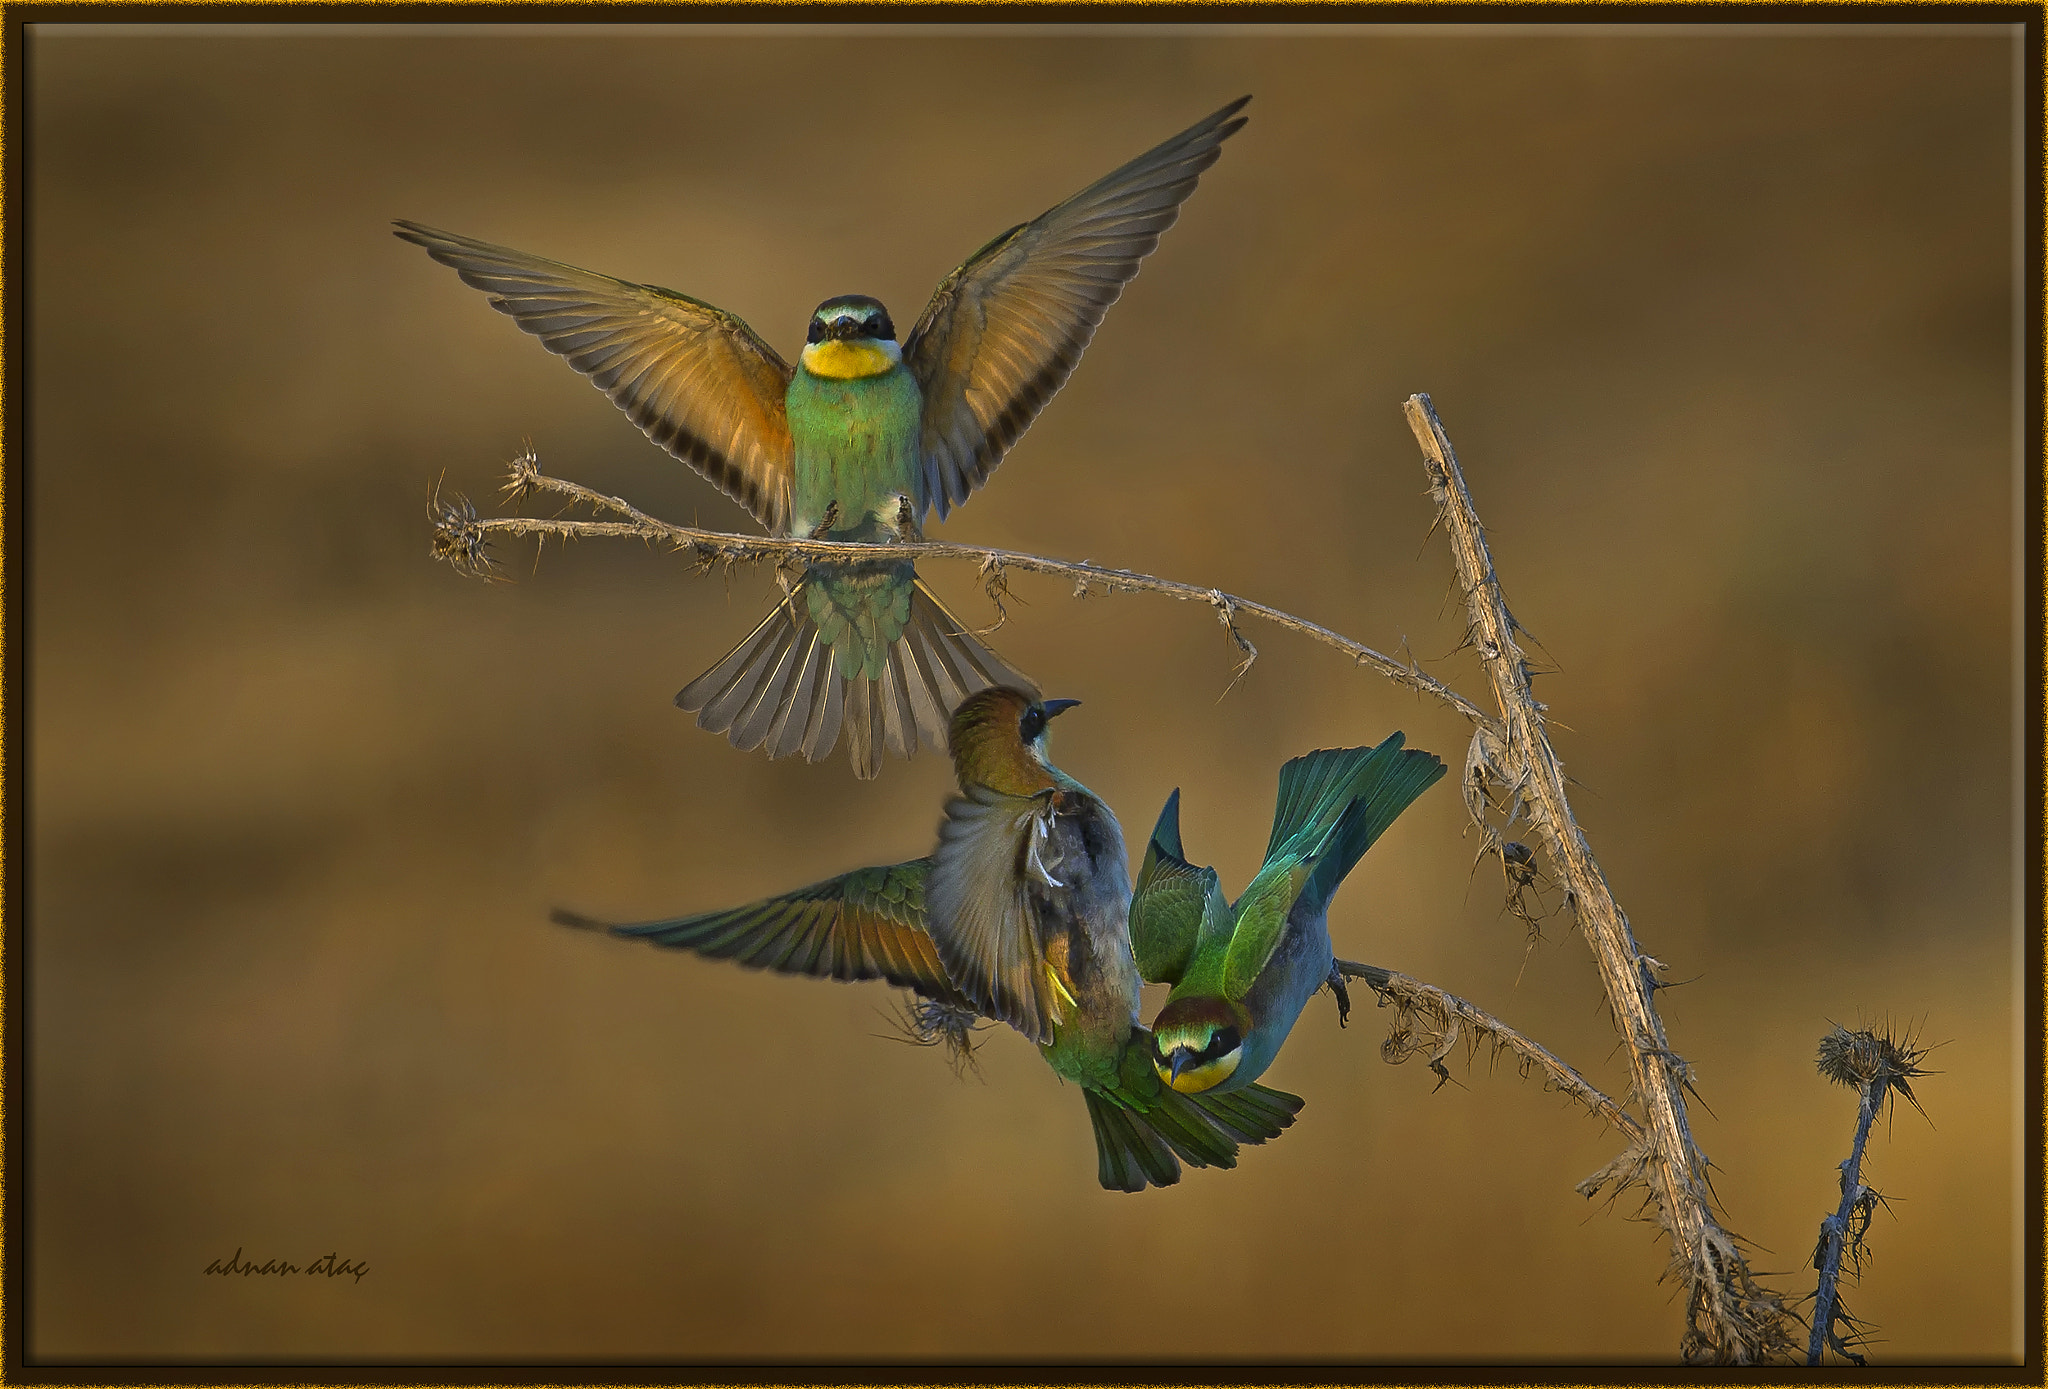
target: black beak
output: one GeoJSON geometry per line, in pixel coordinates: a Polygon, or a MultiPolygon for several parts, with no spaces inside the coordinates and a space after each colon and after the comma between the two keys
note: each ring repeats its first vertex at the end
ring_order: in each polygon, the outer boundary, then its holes
{"type": "Polygon", "coordinates": [[[1173,1050],[1168,1058],[1169,1071],[1171,1080],[1176,1081],[1193,1057],[1193,1053],[1189,1048],[1179,1047],[1173,1050]]]}
{"type": "Polygon", "coordinates": [[[858,335],[862,325],[860,321],[849,315],[843,315],[834,319],[829,326],[829,335],[835,339],[845,339],[858,335]]]}
{"type": "Polygon", "coordinates": [[[1043,704],[1044,716],[1048,721],[1066,710],[1079,705],[1082,701],[1071,699],[1046,700],[1043,704]]]}

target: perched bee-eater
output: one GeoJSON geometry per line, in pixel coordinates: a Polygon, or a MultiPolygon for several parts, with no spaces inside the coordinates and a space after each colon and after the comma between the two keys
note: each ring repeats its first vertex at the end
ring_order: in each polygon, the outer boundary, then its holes
{"type": "Polygon", "coordinates": [[[1132,906],[1130,928],[1137,963],[1146,980],[1174,985],[1153,1023],[1154,1067],[1162,1081],[1186,1095],[1230,1092],[1257,1080],[1272,1063],[1309,998],[1327,982],[1348,1014],[1348,994],[1335,964],[1327,927],[1328,906],[1339,884],[1378,837],[1446,768],[1433,754],[1405,748],[1398,731],[1374,748],[1319,750],[1287,762],[1281,770],[1275,816],[1263,866],[1234,905],[1225,903],[1214,868],[1195,869],[1182,855],[1176,789],[1166,802],[1147,848],[1132,906]]]}
{"type": "MultiPolygon", "coordinates": [[[[936,854],[910,862],[859,870],[740,908],[608,929],[614,933],[779,972],[849,980],[881,977],[928,1000],[926,1033],[984,1016],[1040,1021],[1026,1030],[1056,1074],[1081,1086],[1097,1144],[1099,1182],[1108,1189],[1134,1191],[1178,1182],[1180,1165],[1234,1167],[1239,1144],[1266,1142],[1291,1124],[1302,1100],[1261,1086],[1215,1095],[1179,1095],[1154,1073],[1151,1036],[1138,1022],[1139,979],[1125,927],[1130,887],[1121,830],[1106,805],[1045,761],[1045,725],[1074,701],[1039,701],[1023,691],[997,686],[968,697],[952,720],[952,741],[965,799],[951,803],[936,854]],[[1015,1004],[1020,993],[1030,997],[1033,1013],[1015,1004]],[[949,911],[963,920],[942,926],[949,911]]],[[[586,918],[558,911],[556,921],[598,928],[586,918]]]]}
{"type": "MultiPolygon", "coordinates": [[[[887,309],[867,295],[838,295],[817,307],[795,369],[738,317],[672,290],[627,282],[405,221],[396,234],[423,247],[597,385],[655,442],[700,472],[776,535],[878,543],[915,542],[930,508],[942,519],[981,485],[1073,370],[1098,325],[1234,131],[1247,98],[1234,102],[1047,211],[995,238],[945,278],[902,345],[887,309]]],[[[738,747],[821,760],[845,730],[857,775],[875,776],[884,746],[901,757],[944,744],[949,712],[965,694],[996,684],[1029,685],[964,628],[918,580],[910,560],[813,564],[755,632],[677,696],[677,703],[738,747]]]]}

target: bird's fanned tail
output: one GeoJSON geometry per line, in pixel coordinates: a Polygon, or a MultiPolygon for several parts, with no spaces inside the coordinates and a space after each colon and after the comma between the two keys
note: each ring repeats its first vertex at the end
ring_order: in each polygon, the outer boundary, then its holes
{"type": "MultiPolygon", "coordinates": [[[[1240,1144],[1263,1144],[1291,1125],[1304,1102],[1298,1097],[1255,1084],[1227,1094],[1208,1092],[1185,1094],[1155,1085],[1142,1100],[1128,1090],[1083,1089],[1098,1150],[1098,1178],[1105,1189],[1138,1192],[1149,1186],[1171,1186],[1180,1180],[1180,1161],[1192,1167],[1235,1168],[1240,1144]]],[[[1127,1054],[1143,1058],[1150,1050],[1140,1028],[1140,1044],[1127,1054]]]]}
{"type": "Polygon", "coordinates": [[[1434,754],[1404,747],[1404,735],[1397,731],[1373,748],[1320,749],[1289,761],[1281,768],[1279,791],[1267,855],[1268,860],[1287,852],[1318,854],[1315,871],[1303,891],[1313,899],[1326,902],[1366,850],[1420,794],[1444,774],[1445,766],[1434,754]]]}
{"type": "Polygon", "coordinates": [[[1446,774],[1445,764],[1432,753],[1399,747],[1390,752],[1381,752],[1353,783],[1356,797],[1345,810],[1303,893],[1312,900],[1327,902],[1368,849],[1421,794],[1446,774]]]}
{"type": "MultiPolygon", "coordinates": [[[[950,713],[967,695],[996,684],[1035,689],[1034,683],[989,651],[913,574],[908,576],[907,612],[896,622],[878,622],[861,612],[849,618],[835,587],[849,566],[813,567],[758,627],[717,664],[680,691],[674,701],[708,731],[723,733],[744,752],[763,746],[772,759],[800,752],[810,762],[830,755],[844,733],[857,776],[871,779],[880,771],[883,749],[907,759],[920,748],[944,751],[950,713]]],[[[886,584],[893,576],[873,575],[886,584]]]]}
{"type": "Polygon", "coordinates": [[[1138,1192],[1150,1185],[1167,1186],[1179,1182],[1180,1167],[1166,1141],[1143,1119],[1102,1092],[1086,1088],[1084,1094],[1098,1150],[1099,1180],[1104,1189],[1138,1192]]]}
{"type": "Polygon", "coordinates": [[[1271,861],[1297,838],[1320,839],[1319,827],[1326,827],[1336,821],[1358,794],[1357,785],[1363,775],[1380,761],[1397,756],[1404,743],[1404,735],[1397,731],[1376,747],[1322,748],[1288,760],[1280,770],[1275,812],[1265,858],[1271,861]]]}
{"type": "Polygon", "coordinates": [[[1169,1091],[1174,1097],[1198,1108],[1240,1143],[1260,1144],[1274,1137],[1291,1124],[1305,1102],[1300,1097],[1256,1083],[1235,1091],[1220,1094],[1213,1090],[1190,1095],[1169,1091]]]}

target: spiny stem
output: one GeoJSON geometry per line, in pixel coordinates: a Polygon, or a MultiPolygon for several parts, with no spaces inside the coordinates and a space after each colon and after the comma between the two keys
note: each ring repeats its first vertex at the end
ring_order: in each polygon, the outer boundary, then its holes
{"type": "Polygon", "coordinates": [[[1643,1127],[1617,1102],[1600,1091],[1570,1065],[1508,1025],[1460,997],[1391,969],[1338,959],[1334,965],[1345,977],[1364,979],[1382,999],[1410,1012],[1420,1009],[1431,1015],[1430,1022],[1439,1036],[1440,1049],[1431,1054],[1432,1068],[1443,1076],[1442,1059],[1457,1043],[1459,1024],[1490,1040],[1498,1048],[1513,1052],[1544,1073],[1550,1086],[1573,1098],[1626,1134],[1633,1144],[1644,1139],[1643,1127]]]}
{"type": "Polygon", "coordinates": [[[1820,1366],[1824,1349],[1831,1343],[1857,1364],[1864,1364],[1863,1358],[1852,1351],[1834,1334],[1840,1270],[1855,1211],[1865,1195],[1860,1180],[1860,1163],[1887,1081],[1877,1076],[1859,1087],[1859,1115],[1850,1156],[1841,1166],[1841,1201],[1836,1213],[1823,1222],[1818,1283],[1807,1360],[1809,1366],[1820,1366]]]}
{"type": "Polygon", "coordinates": [[[1916,1044],[1910,1033],[1895,1033],[1889,1026],[1851,1031],[1837,1025],[1820,1041],[1816,1067],[1824,1078],[1858,1091],[1860,1108],[1850,1156],[1840,1165],[1841,1199],[1837,1212],[1823,1220],[1813,1262],[1819,1273],[1807,1364],[1819,1365],[1828,1347],[1860,1366],[1866,1362],[1836,1330],[1836,1323],[1847,1323],[1851,1335],[1860,1337],[1865,1328],[1841,1307],[1838,1284],[1845,1259],[1854,1270],[1860,1259],[1864,1235],[1883,1197],[1861,1182],[1860,1168],[1874,1120],[1894,1095],[1921,1109],[1910,1082],[1931,1073],[1920,1066],[1929,1049],[1916,1044]]]}
{"type": "Polygon", "coordinates": [[[1526,806],[1598,966],[1609,1006],[1630,1055],[1634,1098],[1643,1106],[1647,1161],[1641,1169],[1672,1243],[1673,1262],[1688,1287],[1688,1324],[1680,1346],[1685,1358],[1749,1364],[1795,1353],[1779,1296],[1756,1285],[1734,1240],[1718,1223],[1706,1191],[1705,1162],[1690,1133],[1682,1090],[1689,1082],[1689,1067],[1671,1050],[1654,1005],[1654,980],[1565,797],[1563,771],[1546,735],[1542,707],[1531,690],[1531,668],[1515,638],[1521,630],[1507,609],[1486,538],[1447,434],[1427,395],[1416,394],[1404,406],[1420,448],[1467,606],[1470,638],[1488,674],[1503,718],[1495,729],[1480,726],[1468,764],[1468,778],[1476,764],[1492,782],[1511,788],[1514,807],[1526,806]]]}
{"type": "Polygon", "coordinates": [[[1483,727],[1495,722],[1470,700],[1413,666],[1295,615],[1207,586],[1177,582],[1134,571],[1007,550],[938,542],[869,545],[795,538],[739,535],[676,525],[645,514],[619,498],[540,472],[530,449],[511,464],[510,494],[553,493],[624,517],[618,521],[512,517],[472,518],[466,523],[479,534],[550,535],[566,538],[631,537],[665,541],[706,561],[754,562],[792,559],[911,558],[919,560],[972,560],[980,566],[985,584],[1010,570],[1075,578],[1078,592],[1095,583],[1109,593],[1146,592],[1213,606],[1245,661],[1238,668],[1239,677],[1256,657],[1256,649],[1235,630],[1235,616],[1256,617],[1329,646],[1386,677],[1437,700],[1483,727]]]}

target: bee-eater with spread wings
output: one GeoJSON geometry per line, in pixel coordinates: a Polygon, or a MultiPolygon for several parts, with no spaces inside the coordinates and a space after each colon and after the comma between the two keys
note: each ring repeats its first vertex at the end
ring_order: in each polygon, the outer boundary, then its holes
{"type": "Polygon", "coordinates": [[[1182,857],[1177,790],[1169,797],[1148,845],[1131,909],[1130,931],[1137,964],[1146,980],[1174,985],[1152,1026],[1157,1074],[1175,1090],[1187,1094],[1229,1093],[1258,1079],[1274,1060],[1309,998],[1328,982],[1346,1013],[1349,1000],[1335,962],[1327,928],[1327,911],[1337,888],[1370,846],[1415,799],[1446,772],[1435,755],[1405,747],[1398,731],[1374,748],[1324,749],[1293,759],[1282,767],[1274,821],[1263,866],[1234,905],[1225,903],[1214,868],[1195,868],[1182,857]]]}
{"type": "MultiPolygon", "coordinates": [[[[1235,115],[1249,98],[1236,101],[985,246],[944,279],[901,346],[888,310],[867,295],[837,295],[816,309],[795,368],[736,316],[672,290],[617,279],[404,221],[396,235],[423,247],[602,389],[652,440],[704,475],[776,535],[877,543],[915,542],[932,507],[942,520],[983,482],[1073,370],[1105,314],[1244,118],[1235,115]]],[[[857,775],[876,776],[884,747],[901,757],[945,743],[948,714],[964,695],[995,684],[1028,685],[938,603],[905,560],[810,564],[792,593],[729,655],[679,693],[677,703],[737,747],[822,760],[845,731],[857,775]]]]}
{"type": "MultiPolygon", "coordinates": [[[[931,857],[853,872],[745,907],[610,929],[614,933],[779,972],[849,980],[880,978],[914,991],[954,1017],[997,1016],[1039,1042],[1047,1065],[1082,1088],[1097,1147],[1099,1181],[1107,1189],[1133,1191],[1178,1182],[1181,1165],[1235,1167],[1238,1145],[1275,1138],[1302,1106],[1298,1098],[1259,1086],[1213,1095],[1176,1094],[1154,1071],[1151,1035],[1138,1023],[1139,979],[1125,926],[1130,890],[1123,838],[1114,816],[1092,793],[1045,761],[1046,724],[1074,701],[1039,701],[1024,691],[996,686],[968,697],[952,720],[952,744],[964,798],[951,803],[938,850],[931,857]]],[[[559,910],[554,919],[586,928],[601,924],[559,910]]]]}

